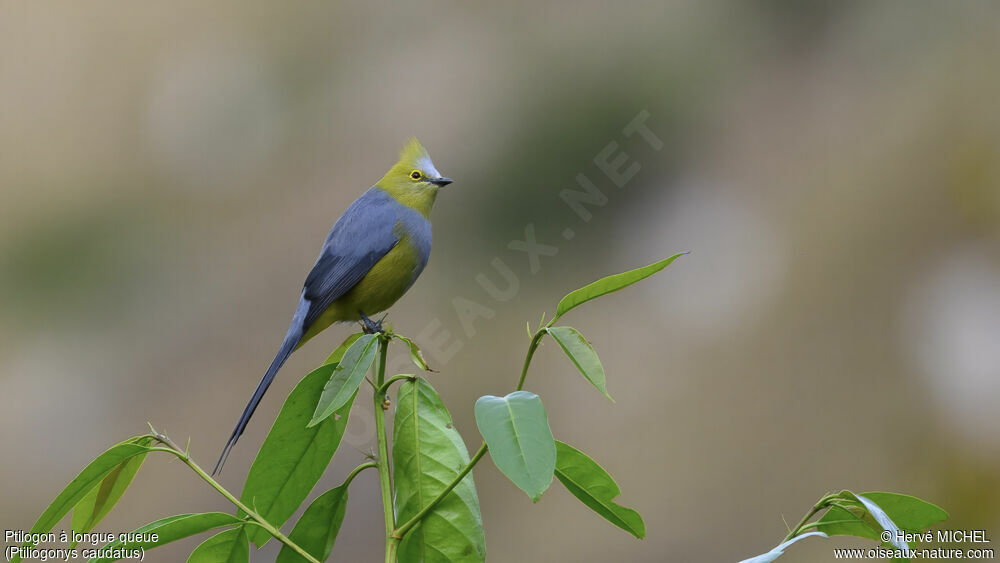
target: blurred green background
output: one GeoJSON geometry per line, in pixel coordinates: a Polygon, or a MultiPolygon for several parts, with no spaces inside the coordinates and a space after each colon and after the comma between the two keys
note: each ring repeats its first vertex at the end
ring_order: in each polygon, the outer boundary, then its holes
{"type": "MultiPolygon", "coordinates": [[[[584,282],[686,250],[693,252],[653,279],[577,310],[566,320],[590,338],[604,361],[614,405],[586,384],[550,343],[538,353],[527,387],[544,397],[555,436],[587,451],[617,478],[625,503],[645,516],[649,538],[640,542],[594,515],[556,483],[535,506],[488,462],[476,469],[490,561],[735,561],[769,550],[824,492],[842,489],[907,491],[950,510],[949,527],[1000,530],[1000,120],[999,5],[989,2],[682,2],[398,5],[389,3],[0,3],[0,343],[0,528],[25,530],[60,489],[100,450],[155,423],[210,467],[283,335],[306,274],[329,227],[350,202],[384,173],[409,135],[419,136],[442,172],[457,180],[440,195],[434,214],[435,246],[428,269],[389,317],[397,330],[416,337],[440,373],[430,375],[471,448],[479,444],[471,406],[480,394],[504,394],[514,386],[527,343],[524,326],[584,282]],[[558,196],[582,173],[608,196],[585,223],[558,196]],[[642,169],[620,189],[593,162],[611,143],[642,169]],[[504,286],[492,263],[498,257],[518,277],[513,299],[499,303],[475,279],[480,272],[504,286]],[[508,248],[531,224],[539,242],[558,248],[532,271],[526,254],[508,248]],[[639,113],[664,146],[658,151],[621,131],[639,113]],[[488,317],[464,327],[454,310],[456,297],[475,301],[488,317]]],[[[180,463],[151,457],[133,487],[99,530],[119,532],[174,513],[230,509],[180,463]]],[[[236,491],[286,392],[352,330],[344,325],[316,339],[290,358],[226,467],[221,482],[236,491]]],[[[374,472],[358,478],[333,556],[340,561],[376,560],[381,550],[382,521],[374,472]]],[[[370,409],[360,400],[344,444],[316,493],[337,484],[374,444],[370,409]]],[[[791,561],[831,561],[833,547],[863,547],[861,540],[804,541],[785,557],[791,561]]],[[[200,539],[149,552],[149,561],[179,561],[200,539]]],[[[268,562],[278,553],[274,541],[252,558],[268,562]]]]}

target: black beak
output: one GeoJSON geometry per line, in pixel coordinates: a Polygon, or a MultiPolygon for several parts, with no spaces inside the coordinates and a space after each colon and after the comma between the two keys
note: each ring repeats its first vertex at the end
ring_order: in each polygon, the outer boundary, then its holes
{"type": "Polygon", "coordinates": [[[453,182],[453,180],[449,178],[445,177],[439,177],[439,178],[429,181],[439,187],[447,186],[453,182]]]}

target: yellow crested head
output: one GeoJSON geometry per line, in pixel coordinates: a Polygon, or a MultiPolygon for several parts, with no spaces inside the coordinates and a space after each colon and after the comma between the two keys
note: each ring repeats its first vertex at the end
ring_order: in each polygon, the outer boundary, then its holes
{"type": "Polygon", "coordinates": [[[416,138],[411,138],[402,150],[398,161],[376,185],[386,191],[401,203],[417,210],[425,216],[429,216],[430,209],[434,201],[439,188],[450,184],[452,180],[441,175],[432,162],[426,150],[416,138]]]}

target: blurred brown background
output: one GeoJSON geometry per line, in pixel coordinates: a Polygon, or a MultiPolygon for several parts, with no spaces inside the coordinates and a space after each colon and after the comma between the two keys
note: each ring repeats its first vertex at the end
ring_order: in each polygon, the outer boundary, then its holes
{"type": "MultiPolygon", "coordinates": [[[[951,512],[950,527],[1000,530],[1000,128],[1000,7],[991,2],[684,2],[507,3],[503,6],[298,3],[0,3],[0,343],[0,528],[27,529],[55,494],[99,451],[155,423],[210,467],[284,333],[302,283],[329,227],[350,201],[380,177],[410,135],[421,138],[441,171],[457,180],[437,199],[433,258],[419,282],[391,313],[394,328],[433,348],[423,329],[447,340],[429,359],[441,372],[430,376],[471,448],[479,444],[471,409],[476,397],[512,389],[528,342],[524,329],[568,291],[592,280],[684,250],[693,251],[654,279],[576,311],[566,319],[591,339],[602,357],[615,405],[585,384],[551,344],[539,353],[527,386],[545,399],[555,435],[590,453],[614,475],[624,492],[619,501],[642,512],[650,536],[639,542],[584,508],[556,482],[535,506],[487,461],[476,469],[490,561],[736,561],[770,549],[823,492],[842,489],[902,491],[933,500],[951,512]],[[558,197],[582,172],[609,198],[585,223],[558,197]],[[611,141],[642,169],[619,190],[593,162],[611,141]],[[490,262],[499,257],[520,280],[514,299],[500,304],[475,281],[480,272],[503,284],[490,262]],[[533,274],[526,254],[507,248],[530,224],[540,242],[559,248],[533,274]],[[466,331],[454,311],[455,297],[470,299],[493,312],[466,331]],[[640,113],[664,146],[658,151],[621,130],[640,113]]],[[[229,509],[228,504],[178,462],[149,458],[135,485],[99,529],[120,532],[173,513],[229,509]]],[[[313,341],[289,360],[230,460],[221,482],[236,491],[286,392],[352,329],[340,326],[313,341]]],[[[359,476],[333,556],[338,561],[380,560],[382,524],[375,473],[359,476]]],[[[373,444],[368,402],[359,400],[346,441],[316,493],[337,484],[373,444]]],[[[785,556],[788,561],[831,561],[833,546],[864,546],[860,540],[803,541],[785,556]]],[[[150,561],[181,561],[200,538],[149,553],[150,561]]],[[[253,560],[274,560],[273,541],[253,560]]]]}

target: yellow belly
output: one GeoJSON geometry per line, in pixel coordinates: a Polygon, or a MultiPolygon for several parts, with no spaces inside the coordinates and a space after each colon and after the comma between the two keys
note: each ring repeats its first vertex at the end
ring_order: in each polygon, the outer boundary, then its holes
{"type": "Polygon", "coordinates": [[[415,271],[420,263],[418,249],[405,237],[385,255],[382,257],[356,285],[329,306],[306,331],[299,343],[299,347],[317,334],[335,322],[361,320],[361,312],[370,317],[391,307],[406,291],[413,282],[415,271]]]}

